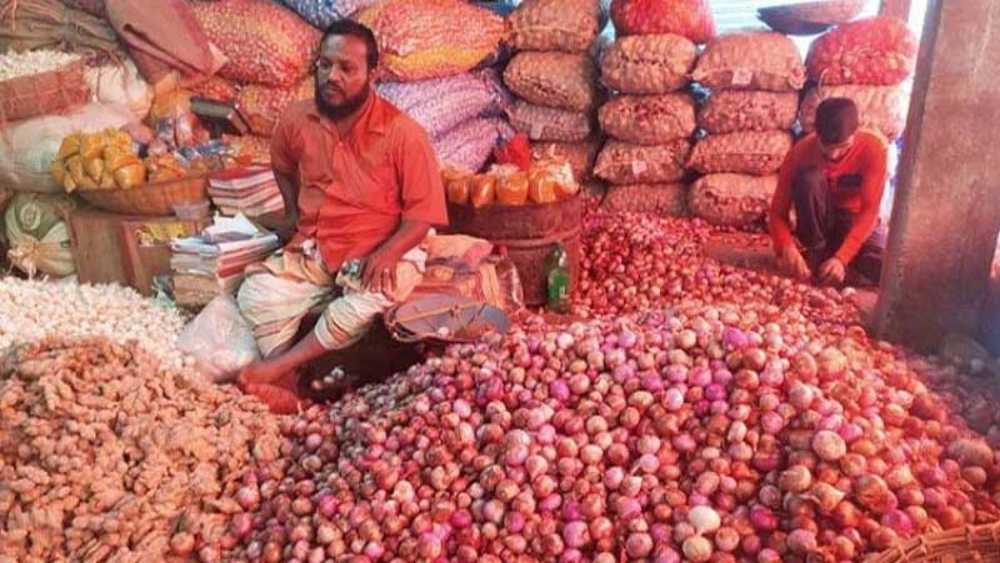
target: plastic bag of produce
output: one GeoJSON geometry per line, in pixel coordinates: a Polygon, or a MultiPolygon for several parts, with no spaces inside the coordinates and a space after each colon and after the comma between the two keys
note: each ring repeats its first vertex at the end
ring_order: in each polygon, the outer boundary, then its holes
{"type": "Polygon", "coordinates": [[[486,114],[500,114],[506,106],[507,100],[498,90],[502,87],[495,72],[485,72],[464,73],[444,78],[409,82],[381,82],[377,86],[378,93],[422,126],[431,138],[435,138],[474,117],[486,114]]]}
{"type": "Polygon", "coordinates": [[[326,28],[335,20],[347,18],[361,10],[377,3],[382,0],[280,0],[284,5],[295,12],[312,25],[322,30],[326,28]]]}
{"type": "Polygon", "coordinates": [[[196,2],[191,4],[195,16],[211,41],[221,49],[230,61],[218,71],[220,76],[236,81],[278,87],[293,87],[307,73],[322,34],[286,8],[266,0],[219,0],[211,2],[196,2]]]}
{"type": "Polygon", "coordinates": [[[76,132],[92,133],[108,128],[117,128],[125,125],[133,119],[128,107],[114,104],[89,104],[69,114],[45,116],[10,124],[0,135],[0,183],[16,191],[55,193],[63,192],[63,187],[51,176],[50,167],[58,152],[64,137],[76,132]]]}
{"type": "Polygon", "coordinates": [[[527,172],[517,172],[512,174],[501,176],[498,179],[496,187],[496,200],[500,205],[517,206],[527,203],[529,187],[529,180],[527,172]]]}
{"type": "Polygon", "coordinates": [[[525,0],[508,18],[512,33],[511,45],[518,50],[581,52],[586,52],[592,45],[599,32],[601,21],[601,12],[598,0],[525,0]]]}
{"type": "Polygon", "coordinates": [[[798,48],[791,38],[775,32],[739,32],[718,37],[706,46],[704,53],[700,56],[692,76],[694,80],[712,89],[745,89],[775,91],[796,91],[802,88],[805,81],[805,68],[798,48]]]}
{"type": "Polygon", "coordinates": [[[153,98],[153,90],[150,86],[139,74],[138,70],[132,61],[126,61],[122,64],[86,68],[85,73],[85,79],[90,89],[93,101],[106,104],[118,104],[127,106],[136,120],[141,120],[145,118],[152,104],[153,98]]]}
{"type": "Polygon", "coordinates": [[[708,0],[612,0],[610,13],[616,32],[619,36],[671,33],[686,37],[697,43],[705,43],[715,36],[715,26],[708,0]]]}
{"type": "Polygon", "coordinates": [[[660,94],[674,91],[685,87],[689,81],[689,74],[693,70],[697,56],[696,45],[686,38],[672,33],[652,35],[620,37],[604,51],[601,61],[601,74],[603,82],[610,88],[624,94],[660,94]]]}
{"type": "Polygon", "coordinates": [[[459,0],[387,0],[357,13],[354,17],[374,31],[379,43],[382,66],[392,80],[409,81],[443,77],[467,72],[496,52],[504,33],[504,21],[494,13],[459,0]]]}
{"type": "Polygon", "coordinates": [[[743,90],[723,90],[714,92],[697,114],[698,126],[713,134],[721,134],[742,131],[790,130],[794,124],[797,116],[799,96],[797,92],[774,92],[743,90]]]}
{"type": "Polygon", "coordinates": [[[670,94],[639,96],[628,95],[616,97],[601,107],[599,111],[599,120],[603,131],[610,136],[620,140],[643,145],[659,145],[677,139],[690,137],[696,128],[694,98],[689,93],[668,93],[670,94]]]}
{"type": "Polygon", "coordinates": [[[489,174],[483,174],[472,177],[470,184],[469,197],[469,201],[474,207],[479,208],[491,205],[496,201],[496,190],[497,178],[489,174]]]}
{"type": "Polygon", "coordinates": [[[906,121],[904,94],[900,86],[848,86],[826,86],[819,88],[813,88],[808,91],[801,105],[799,119],[805,132],[810,133],[815,130],[815,112],[822,100],[835,97],[851,98],[858,107],[861,126],[880,132],[890,140],[898,137],[903,131],[906,121]]]}
{"type": "Polygon", "coordinates": [[[762,176],[776,173],[793,145],[793,140],[790,133],[783,131],[768,131],[764,132],[738,132],[720,135],[711,135],[699,140],[692,151],[687,163],[688,167],[704,174],[731,173],[762,176]]]}
{"type": "Polygon", "coordinates": [[[504,80],[509,89],[518,96],[534,104],[580,112],[589,112],[599,103],[597,87],[598,71],[593,61],[588,55],[550,52],[522,52],[514,57],[504,72],[504,80]]]}
{"type": "Polygon", "coordinates": [[[533,143],[532,148],[532,158],[535,162],[549,160],[564,161],[569,164],[574,177],[579,183],[591,178],[595,161],[604,143],[604,139],[598,135],[594,135],[583,141],[567,143],[557,142],[551,142],[533,143]]]}
{"type": "Polygon", "coordinates": [[[601,204],[601,209],[610,212],[627,212],[648,213],[659,216],[674,217],[682,217],[687,215],[687,196],[688,188],[685,184],[677,183],[668,184],[639,184],[610,186],[601,204]]]}
{"type": "Polygon", "coordinates": [[[478,171],[482,169],[491,156],[494,149],[503,139],[511,138],[515,133],[508,123],[502,119],[496,118],[473,118],[432,141],[436,153],[440,162],[444,165],[452,166],[472,171],[478,171]]]}
{"type": "Polygon", "coordinates": [[[594,169],[595,175],[615,184],[667,183],[679,181],[685,175],[685,161],[691,149],[691,143],[684,138],[662,145],[648,146],[632,144],[614,140],[609,140],[599,154],[594,169]]]}
{"type": "Polygon", "coordinates": [[[747,227],[764,220],[777,186],[777,175],[759,177],[737,174],[713,174],[702,177],[691,186],[688,201],[689,208],[694,215],[716,225],[740,228],[747,227]]]}
{"type": "Polygon", "coordinates": [[[215,298],[182,330],[177,339],[177,346],[180,351],[195,358],[195,368],[212,383],[223,383],[234,381],[240,370],[260,357],[259,351],[250,325],[243,317],[233,296],[226,294],[215,298]]]}
{"type": "Polygon", "coordinates": [[[73,207],[72,200],[64,196],[21,193],[11,199],[4,214],[5,234],[9,249],[7,255],[12,264],[31,278],[40,273],[56,277],[66,277],[76,272],[72,251],[69,230],[65,220],[66,213],[73,207]]]}
{"type": "Polygon", "coordinates": [[[877,85],[888,86],[900,84],[913,72],[917,56],[918,40],[903,20],[887,16],[876,16],[840,25],[817,39],[811,44],[806,60],[806,64],[810,78],[824,85],[877,85]]]}
{"type": "Polygon", "coordinates": [[[535,105],[522,100],[517,100],[509,115],[512,126],[517,130],[527,134],[532,141],[560,141],[567,142],[580,141],[588,137],[592,130],[593,118],[590,114],[549,107],[535,105]]]}
{"type": "Polygon", "coordinates": [[[310,77],[306,77],[296,87],[288,88],[275,88],[253,84],[244,86],[239,92],[236,99],[238,107],[246,117],[253,134],[266,137],[270,137],[281,116],[288,107],[296,101],[313,99],[314,95],[314,80],[310,77]]]}

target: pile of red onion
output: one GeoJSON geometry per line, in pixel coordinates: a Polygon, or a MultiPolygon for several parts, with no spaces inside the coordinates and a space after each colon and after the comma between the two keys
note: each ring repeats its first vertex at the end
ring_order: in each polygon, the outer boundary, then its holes
{"type": "Polygon", "coordinates": [[[1000,491],[1000,468],[996,453],[980,433],[993,433],[998,403],[980,394],[975,431],[958,415],[973,395],[963,392],[955,370],[870,340],[850,321],[856,314],[840,291],[811,289],[769,276],[723,267],[699,256],[705,234],[696,223],[628,215],[612,218],[597,214],[588,218],[588,270],[577,303],[578,312],[616,314],[557,327],[533,316],[505,336],[489,335],[476,344],[455,346],[391,379],[285,421],[282,458],[247,472],[236,498],[246,512],[234,516],[224,546],[234,560],[322,562],[330,559],[362,562],[423,560],[495,563],[511,561],[607,562],[852,561],[919,533],[1000,519],[992,494],[1000,491]]]}

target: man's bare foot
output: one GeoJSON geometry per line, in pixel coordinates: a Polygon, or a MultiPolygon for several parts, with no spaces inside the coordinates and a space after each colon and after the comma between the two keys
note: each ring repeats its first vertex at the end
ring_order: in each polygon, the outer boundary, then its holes
{"type": "Polygon", "coordinates": [[[240,386],[244,387],[250,384],[272,384],[289,376],[289,371],[279,362],[272,360],[260,360],[252,363],[243,369],[238,376],[238,381],[240,386]]]}

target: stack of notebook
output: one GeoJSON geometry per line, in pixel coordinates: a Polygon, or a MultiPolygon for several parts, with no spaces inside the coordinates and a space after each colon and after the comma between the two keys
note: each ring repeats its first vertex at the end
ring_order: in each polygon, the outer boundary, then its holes
{"type": "Polygon", "coordinates": [[[226,170],[213,175],[209,180],[208,193],[214,204],[224,215],[231,216],[241,213],[248,217],[257,217],[271,213],[283,211],[284,206],[280,191],[272,169],[265,167],[252,167],[226,170]]]}
{"type": "Polygon", "coordinates": [[[207,228],[198,236],[174,239],[171,243],[172,254],[170,264],[173,277],[174,295],[176,302],[181,305],[194,306],[206,304],[218,295],[235,293],[243,279],[245,267],[262,261],[281,245],[275,234],[260,229],[240,214],[233,219],[217,217],[214,225],[207,228]]]}

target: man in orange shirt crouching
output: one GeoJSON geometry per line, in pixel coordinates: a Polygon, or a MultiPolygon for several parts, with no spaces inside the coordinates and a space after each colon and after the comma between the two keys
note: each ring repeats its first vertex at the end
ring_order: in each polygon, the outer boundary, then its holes
{"type": "Polygon", "coordinates": [[[769,214],[769,226],[780,270],[805,282],[812,279],[824,284],[842,285],[851,273],[852,283],[875,284],[880,280],[885,234],[879,223],[879,212],[887,174],[887,142],[880,134],[859,127],[858,111],[853,101],[845,98],[830,98],[821,103],[816,112],[816,132],[800,140],[788,155],[780,170],[778,185],[769,214]],[[796,219],[794,236],[789,216],[794,205],[796,219]]]}
{"type": "Polygon", "coordinates": [[[364,336],[378,315],[405,299],[421,280],[427,256],[421,245],[433,227],[448,224],[445,197],[436,158],[427,135],[419,125],[376,94],[372,84],[378,63],[377,43],[370,30],[350,20],[335,21],[324,33],[315,67],[315,99],[293,104],[282,116],[272,138],[271,160],[288,215],[281,233],[287,245],[263,263],[249,267],[237,298],[241,312],[250,324],[264,359],[249,365],[238,377],[243,389],[264,399],[277,412],[287,412],[296,409],[297,369],[331,350],[347,348],[364,336]],[[293,342],[305,317],[319,309],[324,312],[313,330],[301,341],[293,342]]]}

